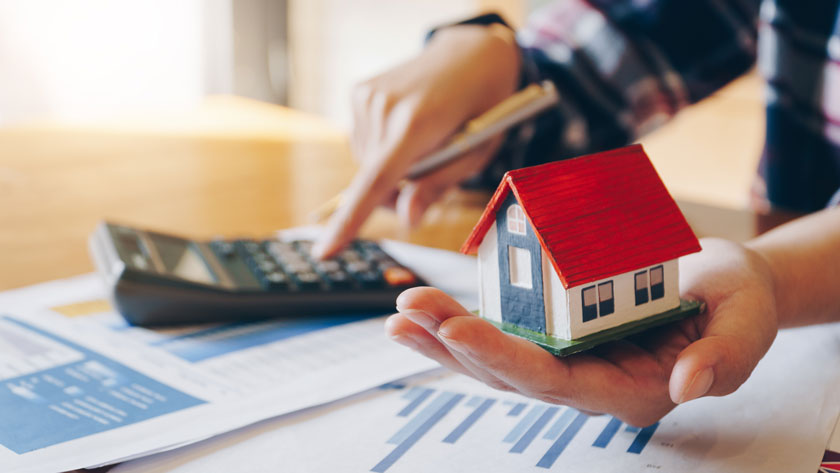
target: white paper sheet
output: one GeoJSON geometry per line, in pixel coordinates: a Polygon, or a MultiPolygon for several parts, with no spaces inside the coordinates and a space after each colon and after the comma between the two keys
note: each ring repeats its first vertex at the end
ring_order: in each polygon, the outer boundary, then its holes
{"type": "MultiPolygon", "coordinates": [[[[434,368],[436,364],[388,340],[383,331],[384,318],[377,317],[344,324],[345,318],[309,318],[305,321],[271,321],[183,328],[155,331],[127,326],[120,316],[112,312],[69,318],[42,309],[101,298],[105,294],[95,274],[48,283],[0,294],[0,314],[16,314],[0,320],[0,472],[57,471],[105,464],[182,445],[285,413],[334,401],[392,380],[434,368]]],[[[428,282],[459,296],[464,304],[475,306],[475,260],[449,252],[390,242],[384,245],[394,256],[417,271],[428,282]]]]}
{"type": "Polygon", "coordinates": [[[348,401],[272,420],[184,448],[117,466],[112,473],[204,473],[238,471],[261,472],[320,472],[373,471],[393,473],[426,471],[445,472],[479,471],[488,473],[516,471],[615,472],[665,471],[670,472],[816,472],[840,406],[834,393],[840,374],[835,367],[840,363],[840,326],[833,325],[783,331],[749,380],[734,395],[699,400],[679,407],[653,428],[633,429],[608,416],[587,417],[563,406],[553,406],[511,394],[494,391],[463,376],[449,376],[408,386],[379,389],[348,401]]]}

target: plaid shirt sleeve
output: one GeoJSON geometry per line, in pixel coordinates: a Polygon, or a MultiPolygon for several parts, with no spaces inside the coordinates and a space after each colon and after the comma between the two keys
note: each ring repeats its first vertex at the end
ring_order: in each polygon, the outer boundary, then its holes
{"type": "Polygon", "coordinates": [[[522,52],[525,83],[548,79],[556,84],[561,96],[558,106],[512,134],[495,161],[484,174],[482,182],[496,184],[506,170],[621,146],[658,127],[683,108],[707,96],[749,69],[755,60],[759,0],[557,0],[535,13],[518,37],[522,52]]]}

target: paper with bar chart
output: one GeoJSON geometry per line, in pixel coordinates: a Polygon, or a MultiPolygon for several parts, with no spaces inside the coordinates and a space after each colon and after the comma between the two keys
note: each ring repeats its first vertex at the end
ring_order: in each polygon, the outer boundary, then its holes
{"type": "Polygon", "coordinates": [[[769,471],[816,472],[840,408],[834,393],[840,379],[836,366],[840,359],[840,326],[824,326],[783,331],[749,380],[733,396],[706,398],[680,406],[657,424],[638,429],[610,416],[591,417],[567,407],[547,404],[512,394],[495,391],[464,376],[452,375],[406,383],[392,383],[361,396],[320,409],[278,418],[181,449],[119,465],[112,473],[204,473],[236,471],[245,467],[252,471],[342,471],[399,473],[423,471],[448,472],[477,471],[490,473],[515,471],[614,472],[664,471],[696,473],[730,471],[765,473],[769,471]]]}
{"type": "MultiPolygon", "coordinates": [[[[397,463],[422,441],[436,425],[447,426],[441,444],[456,445],[485,415],[493,418],[490,422],[501,428],[494,437],[472,435],[472,442],[486,443],[488,448],[515,455],[509,460],[521,462],[511,468],[535,467],[549,469],[555,465],[563,454],[575,440],[578,435],[585,438],[589,448],[606,449],[615,437],[615,444],[620,444],[625,453],[641,456],[660,423],[643,428],[625,425],[614,417],[592,417],[573,408],[516,400],[500,400],[495,393],[470,394],[451,390],[414,386],[404,390],[400,397],[406,401],[405,406],[396,413],[396,417],[404,417],[408,421],[385,442],[394,448],[369,470],[380,473],[392,470],[398,471],[397,463]],[[531,446],[539,458],[531,454],[531,466],[520,459],[531,446]]],[[[621,451],[617,448],[611,448],[615,454],[621,451]]],[[[392,389],[403,389],[398,385],[392,389]]],[[[630,456],[629,461],[638,459],[630,456]]]]}

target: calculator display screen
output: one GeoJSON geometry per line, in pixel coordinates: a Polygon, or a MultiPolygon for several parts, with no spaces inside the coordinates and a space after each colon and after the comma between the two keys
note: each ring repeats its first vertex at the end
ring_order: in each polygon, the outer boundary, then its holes
{"type": "Polygon", "coordinates": [[[167,272],[172,275],[180,278],[201,283],[215,284],[217,281],[194,244],[190,241],[151,234],[150,238],[154,244],[167,272]]]}

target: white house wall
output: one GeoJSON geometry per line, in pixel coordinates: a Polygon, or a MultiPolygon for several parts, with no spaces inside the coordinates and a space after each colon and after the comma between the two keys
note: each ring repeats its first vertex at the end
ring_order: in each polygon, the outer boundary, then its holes
{"type": "Polygon", "coordinates": [[[482,317],[498,322],[502,322],[501,311],[500,286],[497,225],[495,221],[485,235],[483,240],[478,249],[478,266],[480,286],[479,291],[479,297],[480,313],[482,317]]]}
{"type": "Polygon", "coordinates": [[[543,250],[542,255],[542,267],[544,294],[544,304],[546,311],[546,333],[558,337],[566,339],[570,339],[568,301],[566,295],[566,291],[561,282],[553,266],[543,250]]]}
{"type": "Polygon", "coordinates": [[[635,301],[635,294],[634,273],[651,267],[642,268],[610,278],[600,280],[571,288],[566,292],[568,297],[570,320],[570,334],[572,339],[577,339],[593,333],[675,308],[680,304],[678,284],[678,268],[677,259],[663,263],[664,291],[664,297],[636,306],[635,301]],[[615,308],[614,313],[585,322],[582,321],[582,306],[581,293],[582,289],[611,280],[614,284],[613,289],[615,308]]]}

